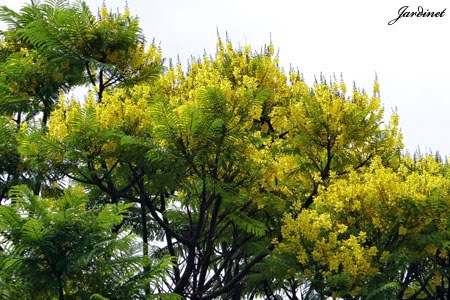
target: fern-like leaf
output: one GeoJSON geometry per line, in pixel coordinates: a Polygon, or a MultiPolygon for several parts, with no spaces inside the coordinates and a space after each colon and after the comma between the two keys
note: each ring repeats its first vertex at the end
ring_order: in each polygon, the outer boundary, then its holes
{"type": "Polygon", "coordinates": [[[22,228],[23,232],[23,236],[27,241],[36,243],[40,243],[45,237],[45,236],[48,232],[44,226],[44,224],[41,220],[35,219],[30,219],[24,224],[22,228]]]}
{"type": "Polygon", "coordinates": [[[376,289],[372,291],[367,295],[366,300],[377,299],[395,299],[397,294],[401,288],[401,286],[396,282],[389,282],[376,289]]]}

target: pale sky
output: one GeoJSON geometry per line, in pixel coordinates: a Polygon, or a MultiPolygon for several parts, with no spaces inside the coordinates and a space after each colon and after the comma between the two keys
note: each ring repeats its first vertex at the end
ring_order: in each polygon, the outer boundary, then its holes
{"type": "MultiPolygon", "coordinates": [[[[287,71],[290,64],[300,70],[310,83],[321,71],[328,79],[334,72],[339,80],[341,72],[350,89],[354,80],[357,86],[371,92],[374,78],[377,73],[381,88],[381,98],[387,116],[395,107],[399,114],[405,146],[411,153],[419,146],[423,152],[438,151],[443,155],[450,155],[450,41],[450,2],[446,0],[409,1],[387,0],[380,1],[342,0],[318,0],[314,1],[290,0],[217,0],[162,0],[158,1],[138,0],[127,0],[132,15],[138,15],[148,41],[155,39],[162,49],[164,57],[176,60],[178,54],[183,63],[191,56],[200,57],[204,52],[214,54],[218,29],[221,37],[225,39],[225,31],[235,45],[250,44],[255,51],[271,40],[279,51],[280,61],[287,71]],[[418,11],[418,6],[422,6],[424,11],[440,11],[447,9],[443,17],[435,18],[414,17],[401,19],[389,27],[388,22],[398,16],[399,8],[409,4],[408,11],[418,11]]],[[[17,10],[30,0],[0,0],[0,4],[17,10]]],[[[106,0],[107,6],[115,10],[123,10],[126,0],[106,0]]],[[[95,12],[102,4],[102,0],[86,0],[95,12]]]]}

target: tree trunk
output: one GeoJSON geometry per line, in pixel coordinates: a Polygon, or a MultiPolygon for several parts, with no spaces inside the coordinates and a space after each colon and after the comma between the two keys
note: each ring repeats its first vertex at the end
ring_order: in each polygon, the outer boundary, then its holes
{"type": "MultiPolygon", "coordinates": [[[[141,198],[141,215],[142,235],[142,246],[143,256],[146,260],[147,259],[149,254],[148,233],[147,223],[146,212],[145,206],[143,202],[144,200],[145,199],[141,198]]],[[[144,292],[146,296],[151,294],[150,293],[150,286],[147,284],[145,289],[144,292]]],[[[146,266],[144,266],[144,271],[145,273],[149,271],[149,268],[146,266]]]]}

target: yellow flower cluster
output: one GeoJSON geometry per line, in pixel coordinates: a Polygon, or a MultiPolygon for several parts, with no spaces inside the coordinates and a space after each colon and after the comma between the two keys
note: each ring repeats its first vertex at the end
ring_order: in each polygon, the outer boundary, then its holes
{"type": "Polygon", "coordinates": [[[333,211],[336,215],[350,213],[359,216],[359,221],[368,222],[370,219],[375,229],[386,232],[399,225],[399,234],[405,234],[410,230],[418,231],[432,220],[425,214],[413,215],[408,210],[411,205],[426,209],[428,204],[424,201],[439,192],[443,196],[449,184],[447,179],[435,172],[438,164],[430,158],[426,158],[417,165],[418,170],[410,171],[404,164],[397,170],[384,167],[380,159],[375,159],[371,165],[362,173],[353,171],[346,178],[338,180],[323,190],[315,200],[316,209],[320,211],[333,211]]]}
{"type": "MultiPolygon", "coordinates": [[[[350,97],[346,96],[347,89],[344,83],[316,84],[311,88],[303,81],[299,73],[291,72],[289,76],[290,82],[285,104],[274,107],[271,113],[271,117],[274,124],[281,125],[281,132],[287,132],[289,136],[282,147],[289,150],[289,156],[293,157],[289,171],[283,174],[278,172],[278,180],[287,183],[300,202],[295,205],[298,210],[309,196],[319,187],[326,187],[334,178],[360,168],[369,163],[374,156],[388,154],[393,161],[398,150],[402,147],[401,136],[398,125],[398,116],[394,114],[388,126],[383,126],[383,109],[378,98],[373,97],[354,89],[350,97]]],[[[349,207],[342,202],[337,202],[334,208],[338,211],[350,210],[355,212],[362,205],[356,198],[349,207]]],[[[274,169],[284,169],[282,160],[276,160],[274,169]]],[[[373,222],[377,222],[375,214],[373,222]]]]}
{"type": "Polygon", "coordinates": [[[96,114],[98,122],[101,128],[107,128],[116,127],[128,134],[134,135],[149,127],[151,123],[150,115],[148,111],[148,99],[149,87],[138,85],[129,90],[121,89],[115,89],[114,93],[109,93],[105,94],[100,104],[95,105],[96,114]]]}
{"type": "MultiPolygon", "coordinates": [[[[440,174],[439,164],[431,157],[427,157],[415,163],[406,158],[404,163],[397,169],[385,167],[380,158],[374,159],[371,165],[360,170],[351,172],[342,178],[336,178],[326,187],[322,186],[314,200],[314,206],[310,209],[296,208],[300,211],[297,216],[286,215],[282,230],[283,242],[279,244],[279,249],[296,255],[299,262],[304,265],[318,264],[322,273],[325,277],[342,272],[361,279],[377,272],[378,268],[390,255],[390,251],[378,249],[376,245],[384,245],[391,235],[398,235],[400,239],[407,234],[420,232],[433,220],[445,220],[444,212],[437,216],[434,211],[436,206],[430,203],[430,199],[445,199],[450,181],[440,174]],[[371,236],[370,243],[366,237],[371,236]]],[[[430,242],[425,246],[425,252],[433,256],[443,251],[430,242]]]]}
{"type": "Polygon", "coordinates": [[[71,124],[77,117],[80,113],[82,108],[81,104],[74,99],[67,101],[65,94],[61,94],[58,106],[52,113],[49,124],[49,135],[59,140],[63,140],[72,132],[71,128],[71,124]]]}
{"type": "Polygon", "coordinates": [[[80,119],[86,118],[86,111],[91,108],[95,116],[95,124],[88,124],[94,126],[98,126],[102,129],[117,129],[122,131],[127,134],[134,135],[142,131],[150,128],[151,121],[147,103],[149,95],[149,87],[144,85],[137,85],[130,89],[115,89],[113,93],[105,93],[101,103],[95,103],[95,96],[92,92],[88,93],[86,101],[82,104],[73,99],[67,102],[65,95],[61,95],[58,106],[52,113],[49,124],[49,134],[58,140],[63,141],[67,136],[73,132],[73,127],[76,121],[80,119]]]}
{"type": "MultiPolygon", "coordinates": [[[[264,105],[270,110],[287,90],[286,77],[277,66],[277,59],[269,55],[253,55],[249,46],[238,49],[234,49],[231,42],[224,43],[219,39],[216,57],[212,59],[206,56],[200,59],[191,61],[186,75],[182,72],[180,64],[170,67],[167,73],[161,77],[161,86],[169,97],[171,105],[178,108],[181,114],[189,103],[198,102],[198,98],[203,96],[205,88],[217,88],[223,97],[227,110],[235,116],[229,123],[230,127],[239,126],[241,130],[245,130],[253,126],[255,120],[259,120],[262,114],[271,112],[264,109],[264,105]]],[[[277,124],[272,124],[277,128],[277,124]]]]}
{"type": "Polygon", "coordinates": [[[100,13],[101,20],[106,20],[109,16],[108,11],[106,6],[102,6],[100,13]]]}
{"type": "Polygon", "coordinates": [[[285,217],[285,225],[282,229],[284,240],[279,246],[281,251],[287,251],[296,254],[299,263],[306,265],[313,262],[322,266],[322,275],[327,277],[340,272],[344,272],[354,277],[371,275],[378,270],[372,264],[372,260],[377,254],[377,248],[365,246],[366,238],[366,232],[360,232],[356,235],[347,235],[347,226],[332,219],[332,215],[325,213],[320,214],[315,210],[303,210],[296,219],[289,216],[285,217]]]}

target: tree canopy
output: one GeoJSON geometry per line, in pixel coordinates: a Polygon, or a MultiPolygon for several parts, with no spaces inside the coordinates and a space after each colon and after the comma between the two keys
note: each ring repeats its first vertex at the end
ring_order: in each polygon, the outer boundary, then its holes
{"type": "Polygon", "coordinates": [[[354,85],[350,92],[342,79],[320,77],[312,84],[306,83],[299,70],[282,71],[272,42],[255,52],[249,45],[236,48],[230,40],[218,37],[215,54],[192,58],[187,67],[164,60],[161,48],[146,42],[136,18],[126,9],[122,14],[109,12],[104,5],[95,17],[84,2],[55,0],[28,4],[17,12],[1,6],[0,19],[10,27],[0,35],[0,203],[0,298],[47,299],[327,299],[446,299],[450,297],[450,209],[448,164],[436,155],[408,155],[403,148],[398,114],[386,116],[380,98],[380,87],[376,78],[370,95],[354,85]],[[83,85],[90,89],[81,99],[68,97],[68,92],[83,85]]]}

